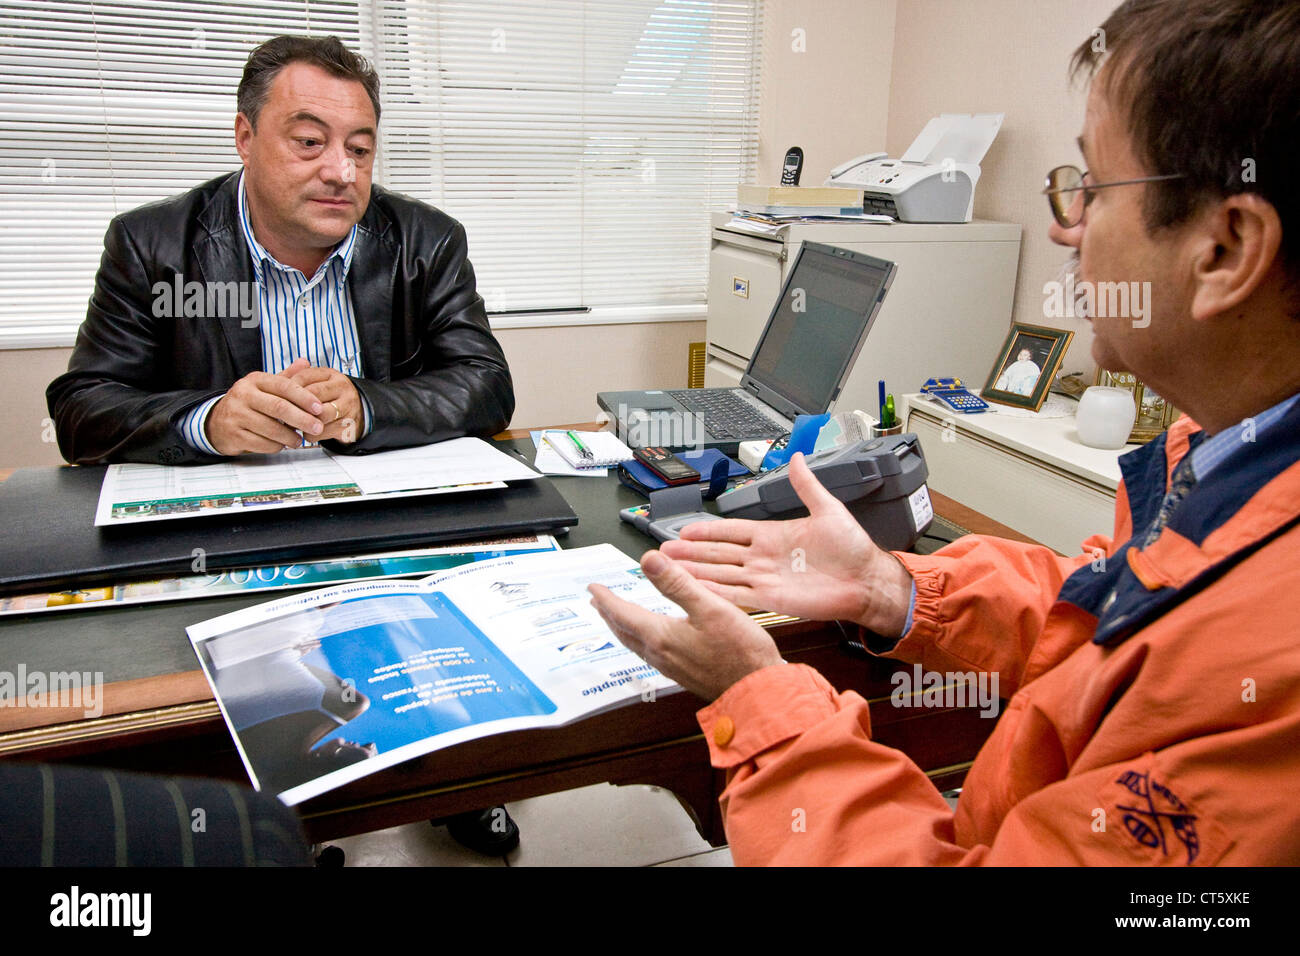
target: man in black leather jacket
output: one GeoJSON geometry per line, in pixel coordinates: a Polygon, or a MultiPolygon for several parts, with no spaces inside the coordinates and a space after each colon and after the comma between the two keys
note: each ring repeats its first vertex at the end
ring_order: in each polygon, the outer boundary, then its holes
{"type": "MultiPolygon", "coordinates": [[[[245,453],[272,453],[313,440],[333,450],[364,453],[470,435],[488,436],[506,427],[515,408],[511,377],[478,295],[462,226],[435,208],[369,184],[380,110],[377,75],[335,38],[276,37],[252,51],[241,81],[234,137],[245,169],[117,217],[110,224],[91,302],[66,373],[50,384],[46,395],[63,456],[71,462],[206,463],[245,453]]],[[[519,831],[503,806],[442,820],[461,843],[500,856],[519,844],[519,831]]]]}
{"type": "MultiPolygon", "coordinates": [[[[110,225],[92,299],[67,370],[46,391],[63,457],[77,463],[135,461],[171,464],[222,460],[217,456],[295,448],[304,438],[356,454],[432,442],[462,435],[489,435],[507,426],[514,407],[511,377],[478,295],[462,226],[435,208],[369,184],[378,116],[377,79],[358,80],[315,63],[325,41],[281,37],[254,51],[241,84],[237,134],[253,235],[278,264],[300,269],[304,281],[346,242],[352,244],[345,274],[361,368],[330,368],[301,357],[286,369],[264,369],[266,318],[229,305],[254,301],[260,289],[239,216],[239,172],[221,177],[179,196],[117,216],[110,225]],[[262,60],[263,99],[246,115],[246,91],[255,59],[270,48],[262,60]],[[184,430],[188,414],[214,398],[198,440],[184,430]]],[[[347,48],[338,45],[325,53],[349,65],[347,48]]]]}

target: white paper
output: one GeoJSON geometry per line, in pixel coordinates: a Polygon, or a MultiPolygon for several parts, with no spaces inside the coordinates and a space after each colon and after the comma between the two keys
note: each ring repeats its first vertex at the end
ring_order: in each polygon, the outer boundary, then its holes
{"type": "Polygon", "coordinates": [[[106,472],[96,513],[96,525],[170,519],[243,510],[251,505],[243,500],[248,496],[270,496],[279,491],[293,496],[282,500],[306,505],[361,496],[360,489],[322,448],[286,450],[275,455],[253,456],[211,465],[175,466],[128,463],[110,465],[106,472]]]}
{"type": "Polygon", "coordinates": [[[902,156],[900,161],[916,163],[940,163],[945,160],[979,166],[999,131],[1004,115],[1000,113],[981,114],[942,114],[931,119],[902,156]]]}
{"type": "Polygon", "coordinates": [[[286,450],[274,455],[245,457],[238,460],[209,465],[173,466],[127,463],[113,468],[118,501],[215,496],[221,494],[253,494],[288,488],[353,484],[348,476],[322,448],[286,450]]]}
{"type": "Polygon", "coordinates": [[[318,447],[287,450],[274,455],[249,456],[212,465],[176,466],[142,464],[109,465],[101,489],[94,524],[102,526],[365,500],[376,496],[391,497],[418,496],[505,487],[504,481],[539,477],[528,465],[476,438],[464,437],[432,445],[361,456],[334,455],[318,447]]]}
{"type": "Polygon", "coordinates": [[[580,468],[611,467],[633,459],[633,451],[613,433],[608,431],[577,431],[558,429],[543,430],[543,440],[573,467],[580,468]],[[586,448],[586,454],[581,453],[580,448],[586,448]]]}
{"type": "Polygon", "coordinates": [[[494,482],[537,478],[539,474],[527,465],[478,438],[463,437],[435,444],[353,457],[339,457],[334,459],[366,495],[485,482],[494,482]]]}
{"type": "Polygon", "coordinates": [[[577,468],[571,465],[542,437],[544,430],[535,430],[530,433],[536,448],[534,467],[544,474],[583,477],[607,477],[608,469],[603,467],[577,468]]]}
{"type": "Polygon", "coordinates": [[[927,486],[923,484],[908,497],[913,519],[914,527],[917,531],[921,531],[932,521],[934,514],[931,500],[929,496],[927,486]]]}

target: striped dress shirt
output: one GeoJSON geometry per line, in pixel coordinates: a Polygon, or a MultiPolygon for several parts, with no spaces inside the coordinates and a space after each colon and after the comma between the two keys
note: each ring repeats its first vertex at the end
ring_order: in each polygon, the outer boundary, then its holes
{"type": "MultiPolygon", "coordinates": [[[[299,270],[276,261],[255,238],[249,220],[243,173],[238,184],[239,225],[249,249],[257,288],[263,371],[275,373],[285,370],[296,358],[307,358],[313,366],[333,368],[354,378],[362,375],[361,356],[354,313],[346,280],[357,238],[356,224],[309,279],[299,270]]],[[[221,454],[208,442],[204,427],[210,410],[223,395],[205,401],[186,414],[181,423],[182,433],[193,448],[215,455],[221,454]]],[[[370,408],[362,396],[363,418],[361,436],[370,431],[370,408]]]]}
{"type": "Polygon", "coordinates": [[[1212,471],[1257,439],[1258,435],[1270,429],[1289,412],[1300,398],[1299,393],[1280,402],[1255,416],[1245,419],[1237,425],[1226,429],[1204,440],[1190,453],[1191,467],[1197,480],[1203,479],[1212,471]]]}

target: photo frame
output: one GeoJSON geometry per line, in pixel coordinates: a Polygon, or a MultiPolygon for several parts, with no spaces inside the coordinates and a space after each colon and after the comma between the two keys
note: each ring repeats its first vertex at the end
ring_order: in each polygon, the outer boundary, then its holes
{"type": "Polygon", "coordinates": [[[1179,415],[1178,410],[1161,396],[1147,388],[1132,373],[1111,371],[1097,368],[1094,385],[1124,388],[1132,393],[1137,411],[1136,419],[1128,443],[1147,443],[1162,434],[1179,415]]]}
{"type": "Polygon", "coordinates": [[[1037,412],[1042,406],[1073,336],[1073,331],[1017,323],[1013,324],[981,393],[985,400],[1037,412]]]}

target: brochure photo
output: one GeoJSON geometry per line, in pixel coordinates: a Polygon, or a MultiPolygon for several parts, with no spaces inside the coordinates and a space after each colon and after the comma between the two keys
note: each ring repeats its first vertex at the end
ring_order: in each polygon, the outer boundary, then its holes
{"type": "Polygon", "coordinates": [[[657,613],[683,617],[682,611],[652,588],[635,562],[609,544],[581,549],[505,557],[444,571],[419,581],[353,583],[286,598],[193,625],[187,631],[255,787],[275,793],[289,806],[413,757],[471,739],[519,729],[558,726],[601,711],[680,689],[621,645],[590,606],[587,585],[594,581],[657,613]]]}

